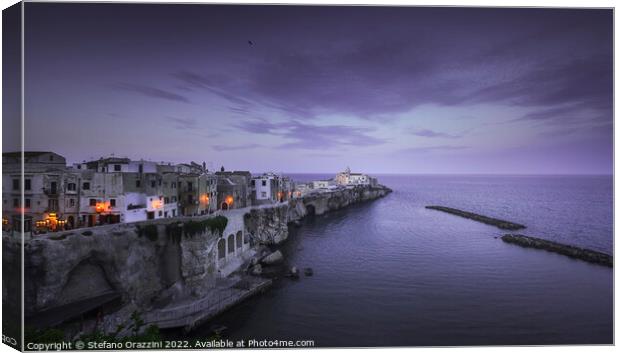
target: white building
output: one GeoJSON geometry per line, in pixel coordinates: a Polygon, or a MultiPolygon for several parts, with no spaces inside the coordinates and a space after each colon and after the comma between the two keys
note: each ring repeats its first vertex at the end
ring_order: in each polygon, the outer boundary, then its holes
{"type": "Polygon", "coordinates": [[[330,179],[331,180],[322,180],[312,181],[311,185],[312,189],[333,189],[336,185],[335,181],[330,179]]]}
{"type": "Polygon", "coordinates": [[[337,174],[335,179],[337,184],[345,186],[364,185],[376,185],[376,178],[371,177],[366,174],[358,173],[352,173],[349,167],[345,171],[337,174]]]}
{"type": "Polygon", "coordinates": [[[253,204],[261,204],[277,202],[282,202],[289,199],[292,195],[293,184],[289,178],[273,173],[265,173],[259,176],[252,177],[251,183],[252,191],[252,200],[253,204]]]}

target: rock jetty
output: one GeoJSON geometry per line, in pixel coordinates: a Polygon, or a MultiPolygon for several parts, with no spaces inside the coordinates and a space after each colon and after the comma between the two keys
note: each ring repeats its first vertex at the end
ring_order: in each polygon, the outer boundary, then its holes
{"type": "Polygon", "coordinates": [[[505,230],[517,230],[527,228],[523,225],[499,219],[489,217],[453,208],[441,206],[426,206],[427,209],[431,209],[441,211],[476,221],[490,225],[492,225],[505,230]]]}
{"type": "Polygon", "coordinates": [[[500,237],[504,242],[518,245],[523,247],[540,249],[564,255],[573,258],[609,267],[613,267],[613,256],[604,253],[572,246],[534,237],[516,234],[507,234],[500,237]]]}

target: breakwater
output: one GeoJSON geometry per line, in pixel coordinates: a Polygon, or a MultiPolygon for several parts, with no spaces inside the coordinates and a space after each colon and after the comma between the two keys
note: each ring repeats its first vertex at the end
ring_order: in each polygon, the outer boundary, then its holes
{"type": "MultiPolygon", "coordinates": [[[[158,324],[161,319],[155,313],[166,313],[165,326],[192,326],[265,288],[269,281],[256,281],[248,278],[244,271],[252,260],[263,255],[260,251],[267,245],[279,244],[288,238],[288,224],[314,214],[318,215],[356,203],[373,200],[388,194],[392,191],[385,187],[361,186],[319,193],[281,203],[229,210],[206,216],[168,218],[134,223],[116,224],[41,235],[25,241],[25,293],[26,326],[44,328],[62,325],[68,336],[96,330],[109,333],[114,332],[121,326],[126,328],[120,334],[127,334],[132,313],[140,312],[147,324],[158,324]],[[217,216],[224,217],[227,222],[213,221],[217,216]],[[195,311],[207,312],[206,316],[195,311]]],[[[3,256],[17,256],[20,250],[19,239],[3,235],[3,256]]]]}
{"type": "Polygon", "coordinates": [[[490,225],[495,226],[501,229],[508,230],[517,230],[527,228],[523,225],[499,219],[489,217],[482,215],[460,210],[453,208],[441,206],[426,206],[425,208],[444,212],[479,222],[490,225]]]}
{"type": "Polygon", "coordinates": [[[588,262],[610,267],[613,267],[613,257],[607,254],[591,250],[569,245],[562,244],[547,240],[534,237],[516,234],[507,234],[500,237],[504,242],[518,245],[527,248],[532,248],[545,250],[588,262]]]}

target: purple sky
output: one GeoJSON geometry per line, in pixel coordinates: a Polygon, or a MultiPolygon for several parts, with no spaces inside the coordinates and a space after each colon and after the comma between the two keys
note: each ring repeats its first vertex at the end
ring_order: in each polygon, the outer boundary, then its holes
{"type": "Polygon", "coordinates": [[[26,3],[26,149],[58,151],[72,162],[111,154],[165,161],[206,161],[213,166],[256,171],[333,172],[346,168],[374,173],[611,173],[613,140],[612,95],[612,10],[332,7],[99,4],[62,4],[26,3]]]}

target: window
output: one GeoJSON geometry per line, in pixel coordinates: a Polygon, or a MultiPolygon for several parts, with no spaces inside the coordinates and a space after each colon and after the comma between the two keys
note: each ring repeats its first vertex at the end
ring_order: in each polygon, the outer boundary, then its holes
{"type": "Polygon", "coordinates": [[[13,201],[13,207],[19,207],[19,200],[18,198],[14,198],[13,201]]]}
{"type": "Polygon", "coordinates": [[[172,201],[175,202],[177,201],[177,197],[176,196],[172,196],[172,201]]]}
{"type": "Polygon", "coordinates": [[[138,178],[136,181],[136,186],[138,189],[141,185],[141,182],[138,178]]]}
{"type": "Polygon", "coordinates": [[[172,188],[176,188],[177,187],[177,183],[176,182],[172,182],[171,185],[172,188]]]}
{"type": "Polygon", "coordinates": [[[267,192],[261,192],[261,197],[265,198],[267,196],[266,193],[267,192]]]}
{"type": "Polygon", "coordinates": [[[90,182],[84,182],[82,185],[82,189],[85,190],[90,190],[90,182]]]}
{"type": "Polygon", "coordinates": [[[251,180],[251,186],[255,186],[255,180],[251,180]]]}
{"type": "Polygon", "coordinates": [[[68,183],[67,186],[67,190],[70,191],[75,191],[76,189],[76,184],[74,183],[68,183]]]}
{"type": "Polygon", "coordinates": [[[58,209],[58,200],[56,199],[49,199],[48,202],[48,206],[49,210],[54,210],[54,211],[58,209]]]}
{"type": "Polygon", "coordinates": [[[156,182],[157,181],[153,180],[151,182],[151,188],[155,188],[156,186],[156,182]]]}
{"type": "Polygon", "coordinates": [[[116,199],[110,199],[110,206],[112,207],[116,207],[116,199]]]}
{"type": "Polygon", "coordinates": [[[24,184],[25,191],[26,190],[31,190],[31,179],[25,179],[24,184]]]}
{"type": "Polygon", "coordinates": [[[143,164],[139,164],[139,173],[143,173],[143,164]]]}
{"type": "Polygon", "coordinates": [[[266,180],[262,180],[262,186],[266,186],[266,180]]]}
{"type": "Polygon", "coordinates": [[[30,208],[31,206],[31,202],[29,198],[26,198],[25,201],[25,208],[30,208]]]}
{"type": "Polygon", "coordinates": [[[75,205],[75,199],[71,198],[69,200],[69,207],[74,207],[75,205]]]}
{"type": "Polygon", "coordinates": [[[18,190],[20,189],[19,184],[19,179],[13,179],[13,190],[18,190]]]}
{"type": "Polygon", "coordinates": [[[55,160],[53,159],[53,155],[50,155],[49,158],[50,162],[51,161],[55,160]]]}
{"type": "Polygon", "coordinates": [[[193,195],[189,194],[191,195],[188,195],[188,203],[191,203],[189,204],[193,203],[193,195]]]}
{"type": "Polygon", "coordinates": [[[56,194],[57,192],[57,183],[55,182],[51,182],[50,186],[51,192],[51,194],[56,194]]]}
{"type": "Polygon", "coordinates": [[[159,211],[158,214],[160,218],[162,215],[162,211],[159,211]]]}
{"type": "Polygon", "coordinates": [[[193,182],[187,182],[187,187],[188,191],[192,191],[193,186],[192,183],[193,182]]]}
{"type": "Polygon", "coordinates": [[[164,199],[164,203],[167,204],[168,204],[170,200],[169,201],[169,197],[165,197],[164,199]]]}
{"type": "Polygon", "coordinates": [[[89,201],[89,205],[92,206],[96,206],[97,200],[95,199],[90,199],[89,201]]]}
{"type": "Polygon", "coordinates": [[[121,171],[121,165],[114,165],[114,171],[118,172],[121,171]]]}

